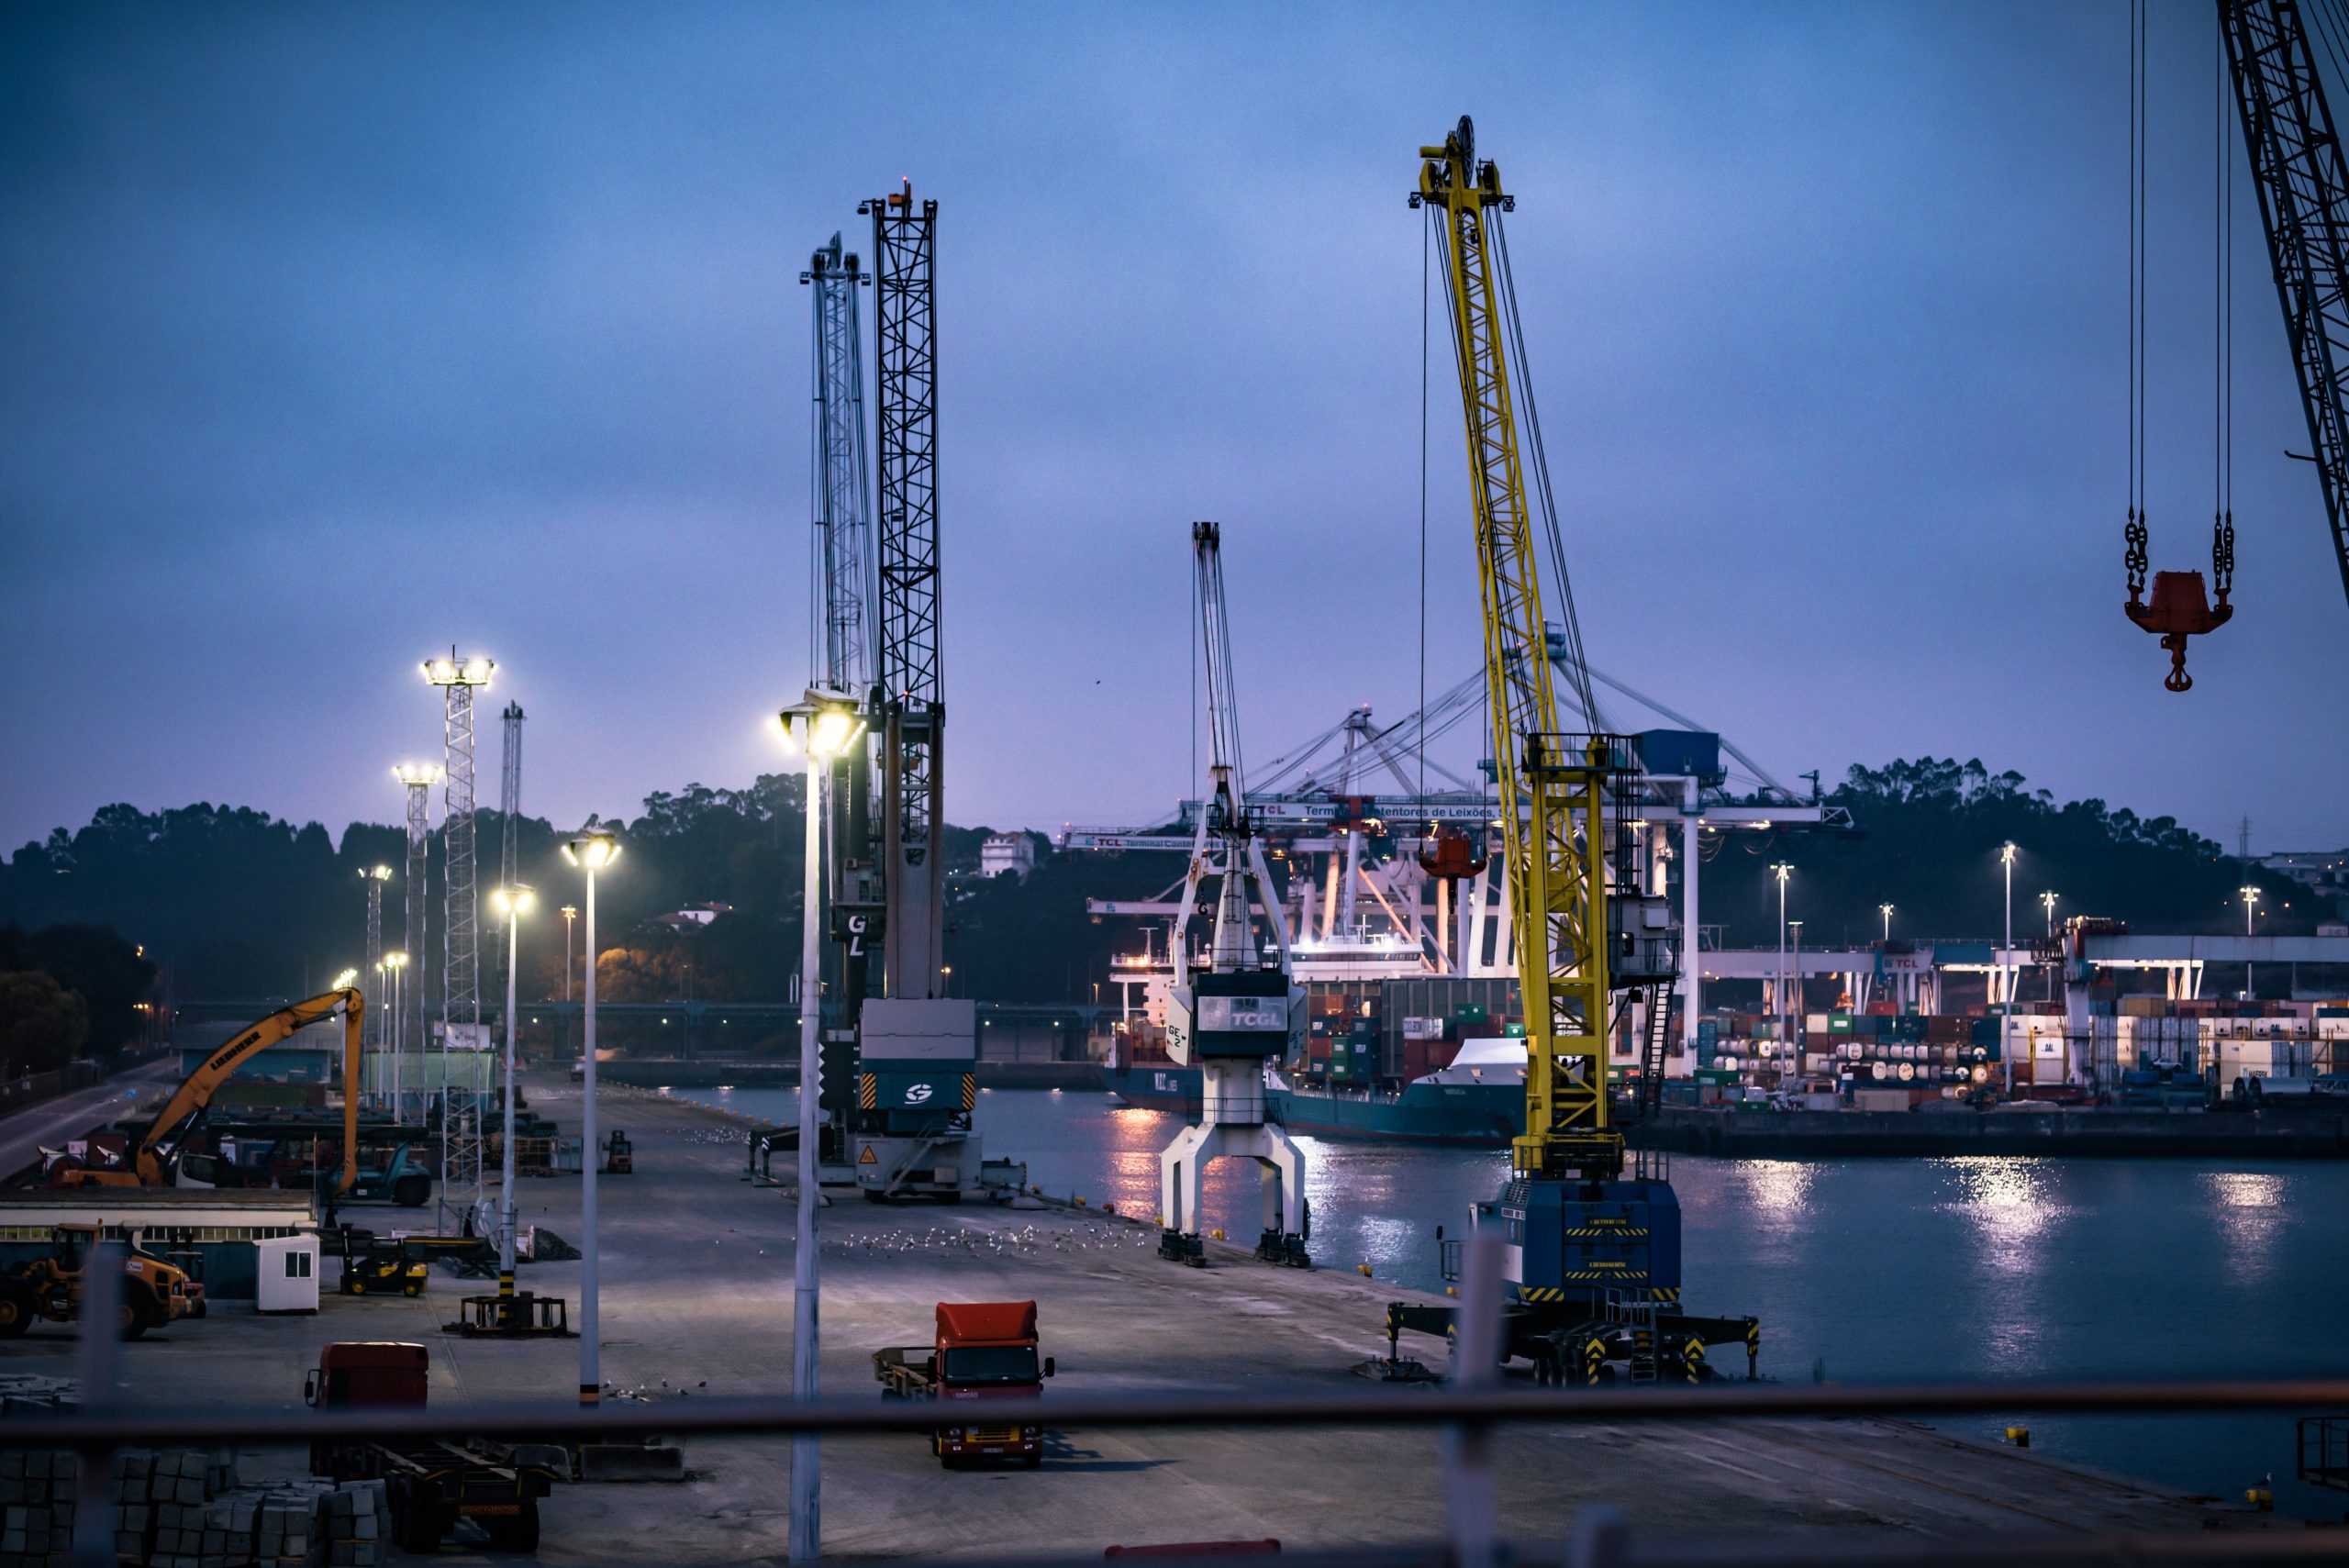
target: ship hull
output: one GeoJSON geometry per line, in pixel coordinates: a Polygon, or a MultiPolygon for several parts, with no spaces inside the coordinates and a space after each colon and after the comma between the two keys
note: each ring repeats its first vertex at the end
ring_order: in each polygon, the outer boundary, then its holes
{"type": "Polygon", "coordinates": [[[1200,1069],[1167,1064],[1107,1068],[1104,1073],[1104,1090],[1130,1106],[1196,1116],[1201,1112],[1203,1102],[1203,1082],[1200,1069]]]}
{"type": "Polygon", "coordinates": [[[1289,1130],[1318,1136],[1482,1148],[1505,1148],[1523,1131],[1524,1093],[1518,1086],[1450,1085],[1422,1082],[1410,1083],[1399,1095],[1366,1095],[1278,1087],[1266,1089],[1267,1115],[1289,1130]]]}

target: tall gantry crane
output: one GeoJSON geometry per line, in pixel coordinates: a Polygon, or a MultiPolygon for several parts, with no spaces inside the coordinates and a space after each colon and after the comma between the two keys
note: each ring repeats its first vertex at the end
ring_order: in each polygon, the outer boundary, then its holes
{"type": "MultiPolygon", "coordinates": [[[[849,973],[829,1044],[853,1053],[854,1089],[839,1152],[868,1197],[957,1196],[977,1184],[982,1147],[970,1124],[975,1102],[975,1004],[944,995],[943,758],[934,265],[937,202],[914,200],[908,180],[898,192],[860,204],[873,220],[874,246],[878,628],[867,720],[878,731],[877,831],[860,828],[855,781],[865,773],[861,753],[852,753],[848,818],[836,837],[858,861],[833,883],[833,932],[849,973]],[[881,995],[864,997],[863,951],[878,923],[883,963],[881,995]],[[877,863],[881,905],[874,908],[863,873],[877,863]]],[[[837,1053],[827,1051],[827,1083],[837,1053]]]]}
{"type": "Polygon", "coordinates": [[[2349,595],[2349,169],[2322,87],[2300,6],[2292,0],[2218,0],[2218,11],[2249,161],[2343,588],[2349,595]]]}
{"type": "MultiPolygon", "coordinates": [[[[1506,1354],[1532,1361],[1538,1381],[1597,1381],[1620,1363],[1634,1380],[1706,1378],[1708,1343],[1759,1344],[1753,1319],[1701,1319],[1680,1313],[1679,1210],[1669,1182],[1644,1169],[1626,1176],[1624,1139],[1609,1121],[1607,1060],[1612,995],[1619,988],[1667,980],[1645,926],[1653,899],[1639,887],[1631,824],[1638,760],[1629,737],[1560,730],[1520,431],[1529,434],[1565,637],[1578,644],[1530,395],[1520,414],[1511,363],[1524,353],[1501,217],[1514,206],[1492,162],[1476,158],[1472,121],[1464,116],[1441,147],[1425,147],[1413,206],[1426,208],[1442,261],[1465,419],[1498,817],[1528,1035],[1526,1131],[1512,1146],[1512,1177],[1495,1202],[1476,1205],[1474,1223],[1506,1234],[1509,1299],[1503,1340],[1506,1354]]],[[[1451,1331],[1453,1309],[1390,1303],[1387,1330],[1451,1331]]],[[[1587,662],[1574,646],[1569,678],[1586,683],[1587,662]]],[[[1598,711],[1586,686],[1575,694],[1583,714],[1598,711]]]]}
{"type": "MultiPolygon", "coordinates": [[[[874,549],[859,291],[872,280],[838,233],[814,253],[799,282],[812,289],[811,505],[820,600],[820,684],[855,698],[864,710],[866,736],[882,728],[874,673],[879,666],[873,609],[874,549]]],[[[831,940],[825,947],[824,994],[832,1004],[823,1036],[821,1166],[841,1185],[853,1181],[846,1129],[857,1107],[856,1040],[885,907],[871,830],[872,742],[863,736],[829,762],[824,801],[825,889],[831,940]]]]}
{"type": "Polygon", "coordinates": [[[1207,809],[1199,814],[1182,902],[1170,941],[1174,969],[1167,1004],[1166,1049],[1175,1062],[1202,1069],[1202,1115],[1162,1152],[1161,1256],[1197,1266],[1204,1264],[1200,1207],[1204,1167],[1226,1156],[1256,1160],[1262,1173],[1263,1223],[1255,1255],[1268,1262],[1307,1267],[1303,1155],[1283,1129],[1265,1120],[1264,1073],[1267,1061],[1301,1054],[1308,997],[1291,977],[1290,947],[1283,908],[1247,807],[1218,523],[1202,520],[1192,529],[1211,739],[1210,784],[1207,809]],[[1188,940],[1190,913],[1210,874],[1219,881],[1214,925],[1205,966],[1193,967],[1188,940]],[[1259,909],[1273,941],[1269,962],[1255,924],[1259,909]]]}

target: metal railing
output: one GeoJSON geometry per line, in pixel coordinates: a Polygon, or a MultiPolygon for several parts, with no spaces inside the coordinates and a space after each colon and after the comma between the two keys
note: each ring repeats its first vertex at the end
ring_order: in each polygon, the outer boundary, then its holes
{"type": "MultiPolygon", "coordinates": [[[[1497,1383],[1502,1298],[1497,1240],[1475,1235],[1464,1242],[1463,1298],[1453,1381],[1398,1397],[1374,1393],[1053,1397],[1048,1414],[1055,1431],[1149,1428],[1442,1427],[1443,1536],[1420,1546],[1284,1552],[1284,1562],[1458,1568],[1792,1568],[1810,1564],[1899,1567],[1996,1562],[2003,1568],[2120,1562],[2176,1563],[2336,1561],[2349,1555],[2349,1529],[2016,1532],[1948,1539],[1802,1536],[1673,1546],[1634,1542],[1622,1512],[1607,1504],[1584,1508],[1563,1541],[1503,1545],[1507,1507],[1490,1465],[1490,1429],[1506,1423],[1575,1427],[1632,1423],[1678,1424],[1787,1418],[2289,1411],[2349,1407],[2349,1378],[1797,1386],[1765,1384],[1508,1390],[1497,1383]]],[[[164,1415],[115,1393],[118,1346],[108,1331],[121,1286],[118,1243],[95,1249],[87,1267],[76,1371],[83,1402],[77,1412],[16,1416],[0,1422],[0,1450],[74,1450],[83,1456],[73,1562],[113,1568],[113,1455],[116,1449],[288,1445],[320,1440],[445,1438],[456,1429],[472,1438],[565,1444],[683,1437],[856,1436],[927,1430],[936,1422],[870,1399],[711,1398],[685,1407],[581,1408],[569,1403],[475,1403],[454,1409],[358,1408],[296,1415],[261,1409],[164,1415]]],[[[1089,1559],[1028,1552],[996,1561],[1041,1568],[1089,1559]]]]}

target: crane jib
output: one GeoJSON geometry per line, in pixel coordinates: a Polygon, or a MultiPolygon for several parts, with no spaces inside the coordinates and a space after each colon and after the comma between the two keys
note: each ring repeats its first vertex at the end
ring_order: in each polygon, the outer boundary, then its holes
{"type": "Polygon", "coordinates": [[[1472,124],[1464,117],[1441,148],[1425,149],[1414,205],[1429,207],[1442,264],[1449,323],[1462,396],[1479,574],[1498,814],[1529,1040],[1526,1133],[1513,1147],[1513,1165],[1525,1175],[1611,1177],[1622,1167],[1621,1140],[1609,1124],[1606,1044],[1610,983],[1605,831],[1608,788],[1622,773],[1621,749],[1613,738],[1562,736],[1548,658],[1524,658],[1523,651],[1549,646],[1508,348],[1517,313],[1505,264],[1496,266],[1497,215],[1513,206],[1492,162],[1475,158],[1472,124]]]}

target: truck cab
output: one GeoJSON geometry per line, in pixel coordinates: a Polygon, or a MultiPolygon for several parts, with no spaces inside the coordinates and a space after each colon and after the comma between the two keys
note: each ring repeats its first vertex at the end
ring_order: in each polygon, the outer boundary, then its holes
{"type": "Polygon", "coordinates": [[[376,1407],[419,1408],[427,1405],[429,1352],[421,1344],[383,1341],[329,1343],[321,1351],[320,1364],[306,1376],[305,1403],[323,1410],[376,1407]]]}
{"type": "MultiPolygon", "coordinates": [[[[540,1535],[539,1500],[549,1495],[558,1473],[547,1455],[527,1456],[522,1449],[493,1451],[460,1439],[388,1438],[314,1440],[311,1445],[311,1473],[340,1483],[365,1479],[383,1479],[395,1543],[408,1553],[433,1554],[463,1519],[482,1529],[492,1551],[535,1551],[540,1535]]],[[[410,1341],[329,1342],[305,1380],[305,1402],[324,1412],[368,1408],[422,1409],[428,1404],[429,1356],[427,1347],[410,1341]]]]}
{"type": "Polygon", "coordinates": [[[938,1304],[933,1344],[927,1347],[896,1347],[874,1352],[875,1372],[885,1397],[929,1398],[954,1402],[955,1409],[942,1413],[952,1422],[931,1430],[932,1450],[946,1468],[992,1460],[1014,1461],[1031,1469],[1041,1463],[1041,1431],[1030,1401],[1040,1396],[1043,1380],[1055,1374],[1052,1358],[1040,1358],[1035,1302],[938,1304]]]}

